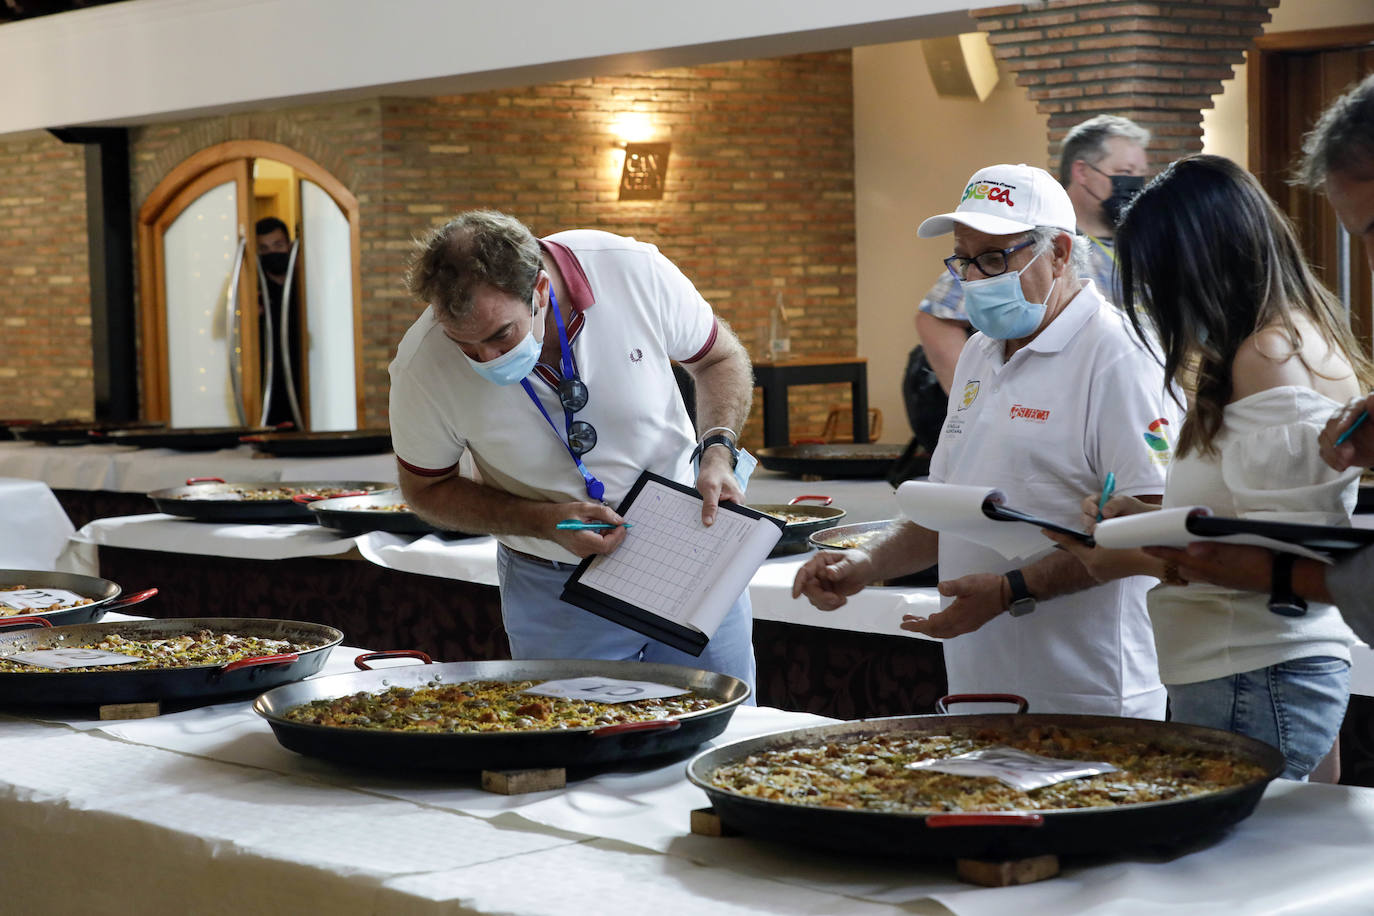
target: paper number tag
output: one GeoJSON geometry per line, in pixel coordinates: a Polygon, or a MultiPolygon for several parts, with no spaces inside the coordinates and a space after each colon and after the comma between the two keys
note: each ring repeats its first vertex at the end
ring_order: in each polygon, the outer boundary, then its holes
{"type": "Polygon", "coordinates": [[[1117,768],[1106,762],[1064,760],[1037,755],[1006,746],[999,746],[947,758],[918,761],[907,765],[907,769],[929,769],[961,776],[992,777],[1015,789],[1026,791],[1082,777],[1117,772],[1117,768]]]}
{"type": "Polygon", "coordinates": [[[541,683],[522,692],[526,694],[611,703],[615,703],[671,697],[688,693],[689,689],[650,682],[643,682],[597,677],[581,677],[555,680],[541,683]]]}
{"type": "Polygon", "coordinates": [[[92,649],[67,648],[59,649],[26,651],[4,656],[6,660],[57,670],[80,667],[110,666],[137,663],[145,660],[138,657],[92,649]]]}
{"type": "Polygon", "coordinates": [[[63,589],[49,589],[34,588],[0,592],[0,605],[17,610],[41,610],[61,605],[71,605],[88,600],[83,596],[63,589]]]}

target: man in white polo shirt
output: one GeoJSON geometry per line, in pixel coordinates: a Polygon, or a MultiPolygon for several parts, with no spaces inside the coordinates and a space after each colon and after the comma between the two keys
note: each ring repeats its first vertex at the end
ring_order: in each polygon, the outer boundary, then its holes
{"type": "Polygon", "coordinates": [[[493,211],[469,211],[434,231],[421,245],[408,276],[409,291],[430,306],[405,334],[391,367],[390,423],[402,492],[417,514],[443,527],[495,535],[501,543],[498,558],[503,617],[514,657],[635,659],[689,665],[754,681],[750,609],[746,590],[698,659],[558,599],[579,558],[613,551],[626,537],[625,529],[558,530],[561,519],[621,524],[616,506],[645,469],[699,489],[704,501],[703,524],[713,523],[719,500],[742,501],[743,491],[735,475],[737,433],[748,412],[754,386],[747,353],[686,277],[653,246],[596,230],[573,230],[537,240],[518,219],[493,211]],[[694,432],[671,368],[675,359],[694,377],[700,439],[694,432]],[[459,461],[468,454],[476,471],[461,475],[459,461]]]}
{"type": "MultiPolygon", "coordinates": [[[[1171,429],[1177,429],[1182,409],[1164,392],[1162,368],[1144,351],[1092,281],[1081,279],[1074,260],[1084,244],[1075,234],[1075,211],[1063,187],[1041,168],[1000,164],[978,171],[968,183],[956,211],[927,219],[917,231],[922,238],[954,233],[954,254],[945,263],[960,283],[975,333],[959,358],[947,415],[931,465],[931,481],[999,487],[1012,507],[1065,524],[1077,524],[1082,496],[1100,492],[1110,472],[1120,493],[1157,500],[1163,492],[1171,429]]],[[[951,693],[1016,693],[1028,698],[1034,711],[1162,718],[1165,704],[1144,596],[1155,580],[1143,576],[1098,585],[1072,556],[1056,550],[1017,567],[989,548],[900,520],[866,551],[819,553],[799,571],[793,589],[824,609],[835,609],[867,583],[926,568],[938,558],[944,609],[928,618],[907,617],[900,627],[943,639],[951,693]]]]}

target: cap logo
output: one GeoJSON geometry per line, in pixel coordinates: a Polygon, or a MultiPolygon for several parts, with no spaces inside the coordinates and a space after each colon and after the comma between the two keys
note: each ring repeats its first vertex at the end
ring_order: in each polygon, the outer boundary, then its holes
{"type": "Polygon", "coordinates": [[[976,200],[984,200],[1004,203],[1009,207],[1016,206],[1010,195],[1015,187],[994,182],[980,181],[971,183],[966,188],[960,203],[972,198],[976,200]]]}

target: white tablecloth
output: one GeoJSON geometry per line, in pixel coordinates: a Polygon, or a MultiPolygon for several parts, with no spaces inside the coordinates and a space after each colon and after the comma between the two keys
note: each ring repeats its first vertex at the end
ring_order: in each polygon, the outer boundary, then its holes
{"type": "Polygon", "coordinates": [[[357,456],[278,458],[264,455],[247,446],[206,452],[188,452],[162,448],[148,449],[119,445],[49,446],[31,442],[0,442],[0,475],[43,481],[54,489],[103,490],[140,493],[183,485],[189,477],[219,477],[229,482],[247,482],[323,480],[372,480],[395,484],[397,477],[394,457],[390,452],[357,456]]]}
{"type": "Polygon", "coordinates": [[[55,569],[57,559],[74,530],[65,512],[47,484],[34,480],[0,477],[0,568],[44,570],[55,569]]]}

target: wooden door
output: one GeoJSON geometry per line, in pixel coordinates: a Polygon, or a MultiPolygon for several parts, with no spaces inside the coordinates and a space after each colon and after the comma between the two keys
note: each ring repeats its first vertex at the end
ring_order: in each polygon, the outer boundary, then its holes
{"type": "Polygon", "coordinates": [[[1292,183],[1302,152],[1302,139],[1328,104],[1374,69],[1374,26],[1280,33],[1258,38],[1249,56],[1249,155],[1251,168],[1271,196],[1294,221],[1307,256],[1329,288],[1340,294],[1343,275],[1348,277],[1351,325],[1368,350],[1374,333],[1374,294],[1360,243],[1341,231],[1340,225],[1324,196],[1292,183]]]}

